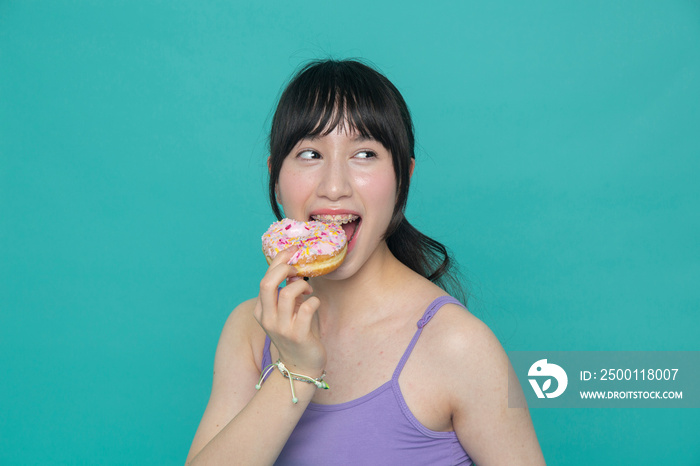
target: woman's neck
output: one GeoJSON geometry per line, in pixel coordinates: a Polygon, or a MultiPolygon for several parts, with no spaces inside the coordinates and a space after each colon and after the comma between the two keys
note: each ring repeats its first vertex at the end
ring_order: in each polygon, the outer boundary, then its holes
{"type": "Polygon", "coordinates": [[[339,280],[320,277],[311,282],[315,295],[320,299],[321,305],[318,312],[321,326],[328,329],[352,326],[364,326],[388,317],[396,306],[386,305],[396,299],[401,287],[405,287],[406,281],[416,274],[395,258],[384,241],[382,242],[362,267],[351,276],[345,279],[339,280]]]}

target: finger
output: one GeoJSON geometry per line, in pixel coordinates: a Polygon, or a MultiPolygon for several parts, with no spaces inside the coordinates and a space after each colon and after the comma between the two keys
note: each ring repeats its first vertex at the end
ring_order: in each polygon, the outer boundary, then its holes
{"type": "Polygon", "coordinates": [[[311,294],[313,291],[310,285],[306,281],[300,280],[292,283],[283,288],[280,292],[277,307],[277,316],[280,323],[287,326],[293,326],[294,316],[297,309],[304,301],[303,295],[311,294]]]}
{"type": "Polygon", "coordinates": [[[266,273],[260,283],[260,290],[259,295],[262,308],[270,312],[275,312],[278,290],[283,281],[290,276],[292,276],[296,273],[296,269],[286,263],[292,256],[297,248],[293,247],[280,252],[274,259],[270,265],[266,273]]]}
{"type": "Polygon", "coordinates": [[[311,296],[300,305],[296,315],[296,322],[299,329],[307,329],[311,332],[312,323],[315,315],[320,306],[320,302],[319,298],[315,296],[311,296]]]}
{"type": "MultiPolygon", "coordinates": [[[[287,278],[286,285],[289,285],[297,281],[303,280],[304,281],[308,282],[308,278],[306,277],[295,276],[293,277],[287,278]]],[[[310,294],[310,292],[308,293],[305,292],[304,294],[310,294]]]]}
{"type": "Polygon", "coordinates": [[[278,264],[287,263],[298,250],[300,246],[291,246],[281,251],[274,257],[270,263],[270,267],[274,267],[278,264]]]}

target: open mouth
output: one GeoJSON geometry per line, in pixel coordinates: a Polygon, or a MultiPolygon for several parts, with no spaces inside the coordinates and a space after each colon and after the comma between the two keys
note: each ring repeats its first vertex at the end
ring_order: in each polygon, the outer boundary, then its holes
{"type": "Polygon", "coordinates": [[[312,215],[311,218],[316,221],[327,223],[332,223],[340,225],[343,229],[348,239],[348,251],[352,249],[351,245],[362,219],[358,215],[350,214],[319,214],[317,215],[312,215]]]}

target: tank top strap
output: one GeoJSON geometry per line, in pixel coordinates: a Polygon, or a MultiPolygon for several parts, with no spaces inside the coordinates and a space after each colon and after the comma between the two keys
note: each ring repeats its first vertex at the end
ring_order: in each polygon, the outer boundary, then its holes
{"type": "Polygon", "coordinates": [[[267,366],[271,364],[272,364],[271,352],[270,351],[271,342],[270,338],[266,334],[265,341],[263,351],[263,355],[261,364],[263,369],[267,366]]]}
{"type": "Polygon", "coordinates": [[[450,296],[440,296],[430,303],[422,317],[417,323],[418,328],[397,366],[392,377],[392,380],[397,380],[406,362],[410,356],[421,334],[423,329],[442,306],[446,304],[456,304],[462,307],[465,307],[460,301],[450,296]]]}

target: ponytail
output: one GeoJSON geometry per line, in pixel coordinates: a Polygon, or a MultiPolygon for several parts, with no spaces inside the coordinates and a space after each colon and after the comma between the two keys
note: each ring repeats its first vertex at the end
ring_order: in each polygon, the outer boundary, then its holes
{"type": "Polygon", "coordinates": [[[456,298],[466,306],[468,297],[461,284],[459,272],[446,247],[441,243],[423,234],[414,227],[403,217],[390,235],[386,239],[389,249],[396,258],[409,268],[436,284],[456,298]]]}

